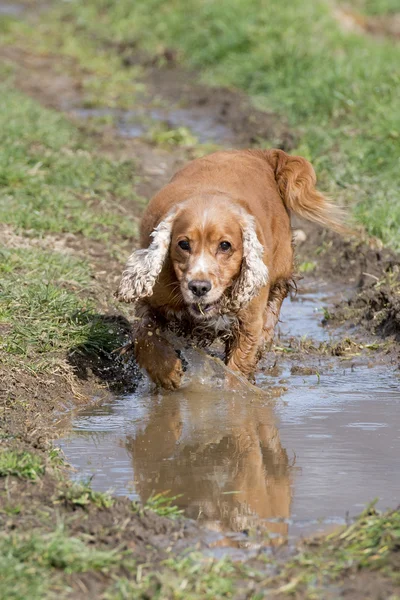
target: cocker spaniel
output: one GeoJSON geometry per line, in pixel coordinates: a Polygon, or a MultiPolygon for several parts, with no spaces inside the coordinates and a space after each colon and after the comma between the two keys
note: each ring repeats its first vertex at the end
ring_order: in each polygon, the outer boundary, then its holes
{"type": "Polygon", "coordinates": [[[312,165],[302,157],[288,155],[283,150],[256,150],[220,151],[191,162],[179,171],[151,200],[142,219],[140,233],[140,248],[129,257],[116,296],[122,301],[136,303],[137,324],[134,339],[135,356],[140,367],[144,368],[154,382],[167,389],[179,388],[183,372],[181,360],[173,347],[162,335],[162,330],[173,325],[204,343],[219,338],[225,342],[226,362],[228,367],[249,377],[253,374],[263,348],[271,342],[282,304],[290,288],[294,270],[290,211],[310,220],[337,229],[341,228],[339,211],[315,188],[316,178],[312,165]]]}

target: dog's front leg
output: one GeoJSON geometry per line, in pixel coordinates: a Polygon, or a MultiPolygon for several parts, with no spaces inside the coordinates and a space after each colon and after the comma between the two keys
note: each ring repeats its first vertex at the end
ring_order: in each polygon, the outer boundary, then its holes
{"type": "Polygon", "coordinates": [[[271,347],[274,335],[274,331],[278,321],[282,304],[289,292],[291,285],[293,285],[289,279],[281,279],[271,289],[269,295],[265,313],[264,328],[264,343],[267,348],[271,347]]]}
{"type": "Polygon", "coordinates": [[[183,373],[182,364],[173,347],[165,338],[160,335],[161,320],[159,316],[146,305],[142,305],[138,313],[140,320],[135,332],[134,338],[135,358],[140,367],[145,369],[153,382],[166,389],[172,390],[179,387],[183,373]]]}
{"type": "Polygon", "coordinates": [[[229,368],[235,371],[239,371],[246,376],[249,377],[253,374],[259,359],[260,351],[263,347],[264,343],[264,321],[265,307],[267,303],[268,289],[264,289],[260,295],[239,311],[238,316],[238,326],[232,338],[228,343],[226,349],[226,363],[229,368]]]}

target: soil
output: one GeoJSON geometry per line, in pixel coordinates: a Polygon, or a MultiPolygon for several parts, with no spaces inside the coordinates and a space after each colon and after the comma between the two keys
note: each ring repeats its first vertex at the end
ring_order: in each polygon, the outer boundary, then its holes
{"type": "MultiPolygon", "coordinates": [[[[172,546],[176,551],[194,544],[206,545],[196,524],[183,519],[172,521],[149,512],[134,515],[129,499],[115,499],[112,510],[77,506],[64,499],[60,489],[68,483],[60,483],[50,469],[38,484],[10,478],[0,480],[0,525],[11,532],[15,527],[34,528],[46,531],[54,530],[61,513],[73,533],[83,533],[100,546],[130,549],[139,562],[158,564],[167,555],[166,548],[172,546]],[[6,516],[3,504],[18,501],[27,507],[23,515],[6,516]]],[[[3,370],[0,386],[2,439],[11,447],[26,448],[43,456],[55,434],[55,426],[65,412],[82,403],[99,402],[117,388],[128,390],[137,383],[138,372],[132,360],[127,363],[115,355],[92,356],[72,349],[66,357],[56,357],[54,371],[51,375],[36,375],[26,372],[3,370]]],[[[400,341],[400,282],[399,257],[373,241],[362,239],[346,239],[303,223],[296,223],[306,234],[306,240],[298,246],[298,262],[316,260],[315,276],[328,273],[330,278],[352,287],[354,294],[344,305],[338,306],[334,319],[364,326],[368,331],[400,341]]],[[[295,135],[276,116],[256,110],[241,92],[221,88],[211,89],[196,82],[194,77],[176,66],[174,53],[163,55],[165,66],[161,68],[129,48],[121,48],[121,58],[126,64],[139,63],[146,69],[145,81],[150,97],[155,94],[168,103],[192,106],[230,128],[238,147],[252,146],[262,139],[276,140],[275,145],[288,151],[295,146],[295,135]]],[[[74,107],[80,107],[81,73],[74,67],[74,76],[62,73],[60,57],[35,56],[16,48],[0,47],[0,58],[16,65],[16,86],[44,105],[71,115],[74,107]]],[[[140,162],[143,179],[139,186],[140,194],[150,197],[180,164],[191,157],[191,151],[183,148],[164,150],[140,139],[121,139],[111,127],[91,134],[100,152],[118,158],[133,157],[140,162]]],[[[111,320],[120,331],[121,345],[129,336],[129,323],[119,313],[104,314],[105,299],[112,295],[121,265],[98,244],[73,236],[55,236],[51,244],[62,244],[65,250],[90,257],[97,284],[92,292],[98,298],[99,318],[111,320]]],[[[348,579],[328,597],[369,598],[385,598],[389,596],[390,585],[380,576],[349,573],[348,579]]],[[[97,598],[108,582],[104,575],[91,574],[83,579],[71,579],[75,597],[97,598]]],[[[4,238],[9,245],[35,242],[17,238],[13,232],[3,228],[4,238]]],[[[393,351],[397,357],[399,350],[395,344],[393,351]]],[[[150,101],[144,97],[143,106],[150,101]]]]}
{"type": "Polygon", "coordinates": [[[382,247],[378,240],[368,239],[363,236],[344,237],[336,233],[311,226],[307,223],[298,224],[307,236],[305,241],[299,245],[297,252],[297,262],[315,260],[316,264],[314,274],[322,276],[329,272],[329,279],[349,285],[353,288],[353,294],[345,301],[338,304],[331,316],[332,320],[350,325],[360,325],[367,331],[385,338],[400,342],[400,258],[394,251],[382,247]]]}
{"type": "Polygon", "coordinates": [[[354,10],[351,7],[345,6],[340,8],[335,8],[334,13],[337,20],[345,30],[373,36],[380,38],[387,38],[399,41],[400,37],[400,13],[398,12],[393,14],[370,16],[362,14],[354,10]]]}

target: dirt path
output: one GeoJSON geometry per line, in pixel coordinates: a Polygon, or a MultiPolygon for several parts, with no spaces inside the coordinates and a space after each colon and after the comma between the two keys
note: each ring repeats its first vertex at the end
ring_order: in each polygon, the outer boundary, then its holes
{"type": "MultiPolygon", "coordinates": [[[[135,390],[138,372],[132,361],[125,363],[109,353],[69,353],[63,360],[56,356],[52,375],[22,374],[8,367],[1,384],[5,399],[2,409],[4,438],[7,449],[38,453],[45,470],[39,484],[12,477],[2,478],[1,523],[11,533],[16,526],[52,534],[60,517],[73,536],[83,536],[102,548],[118,548],[122,557],[129,551],[137,561],[155,564],[185,547],[208,548],[216,543],[192,523],[185,520],[172,521],[148,511],[132,513],[131,503],[125,499],[113,499],[70,483],[61,476],[57,459],[48,455],[49,444],[59,431],[59,421],[65,410],[78,404],[106,406],[113,402],[115,392],[135,390]]],[[[255,110],[245,96],[234,91],[221,89],[212,90],[196,83],[194,77],[180,70],[174,63],[174,55],[164,57],[168,65],[161,69],[137,54],[121,49],[126,65],[138,64],[143,71],[143,92],[134,110],[111,109],[100,112],[83,106],[82,91],[87,73],[69,59],[43,54],[33,54],[22,47],[0,47],[0,58],[14,69],[16,87],[46,107],[64,112],[77,125],[99,154],[115,160],[132,160],[137,164],[135,192],[146,198],[150,197],[184,161],[220,145],[247,147],[264,138],[276,140],[276,145],[290,151],[295,145],[294,135],[275,116],[255,110]],[[172,131],[179,141],[169,145],[161,135],[172,131]],[[189,133],[201,141],[187,143],[189,133]]],[[[360,239],[344,240],[335,235],[298,223],[305,239],[298,247],[299,266],[307,275],[307,285],[315,290],[323,280],[342,286],[347,292],[327,317],[335,331],[335,322],[360,323],[384,336],[388,342],[381,345],[369,334],[356,330],[354,336],[339,330],[334,343],[327,342],[319,346],[305,344],[301,337],[283,334],[276,344],[277,357],[285,357],[290,346],[292,375],[316,377],[323,354],[328,361],[333,356],[350,356],[356,352],[364,360],[392,368],[399,356],[398,342],[400,333],[398,258],[375,243],[360,239]]],[[[134,240],[133,234],[120,248],[118,238],[111,241],[119,251],[114,253],[103,244],[78,235],[43,236],[39,239],[22,235],[13,228],[3,227],[2,234],[7,248],[21,248],[39,244],[89,259],[95,280],[89,294],[96,299],[99,318],[111,324],[123,343],[129,332],[128,321],[110,301],[124,256],[134,240]]],[[[71,586],[73,597],[99,598],[112,583],[107,573],[69,574],[65,580],[71,586]]],[[[341,594],[352,593],[353,598],[365,598],[365,589],[371,585],[367,575],[365,580],[345,581],[341,594]]],[[[117,202],[120,218],[129,213],[140,218],[141,204],[121,197],[117,202]]],[[[382,579],[369,597],[378,598],[393,588],[382,579]]],[[[278,440],[270,452],[282,459],[274,467],[278,472],[286,458],[278,440]]],[[[132,567],[122,561],[113,577],[128,577],[132,567]]],[[[249,576],[243,595],[263,584],[249,576]]],[[[264,366],[266,377],[273,375],[271,355],[264,366]]],[[[156,416],[162,420],[165,416],[162,410],[156,416]]]]}

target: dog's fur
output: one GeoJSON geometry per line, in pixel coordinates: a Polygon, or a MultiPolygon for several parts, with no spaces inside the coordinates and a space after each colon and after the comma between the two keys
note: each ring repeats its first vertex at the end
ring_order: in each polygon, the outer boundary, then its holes
{"type": "Polygon", "coordinates": [[[290,211],[326,226],[340,229],[340,213],[315,187],[316,178],[312,165],[302,157],[291,156],[280,150],[245,150],[241,151],[221,151],[193,161],[179,171],[165,187],[150,201],[141,224],[140,247],[129,258],[116,295],[124,302],[135,302],[139,319],[135,334],[135,354],[139,365],[145,368],[153,381],[169,390],[179,386],[182,374],[181,362],[172,346],[162,337],[161,330],[172,322],[203,341],[220,337],[226,342],[226,365],[248,376],[253,373],[262,350],[272,339],[282,303],[288,292],[293,276],[293,256],[290,211]],[[193,284],[197,284],[197,293],[201,288],[203,295],[197,296],[193,290],[193,284]]]}

